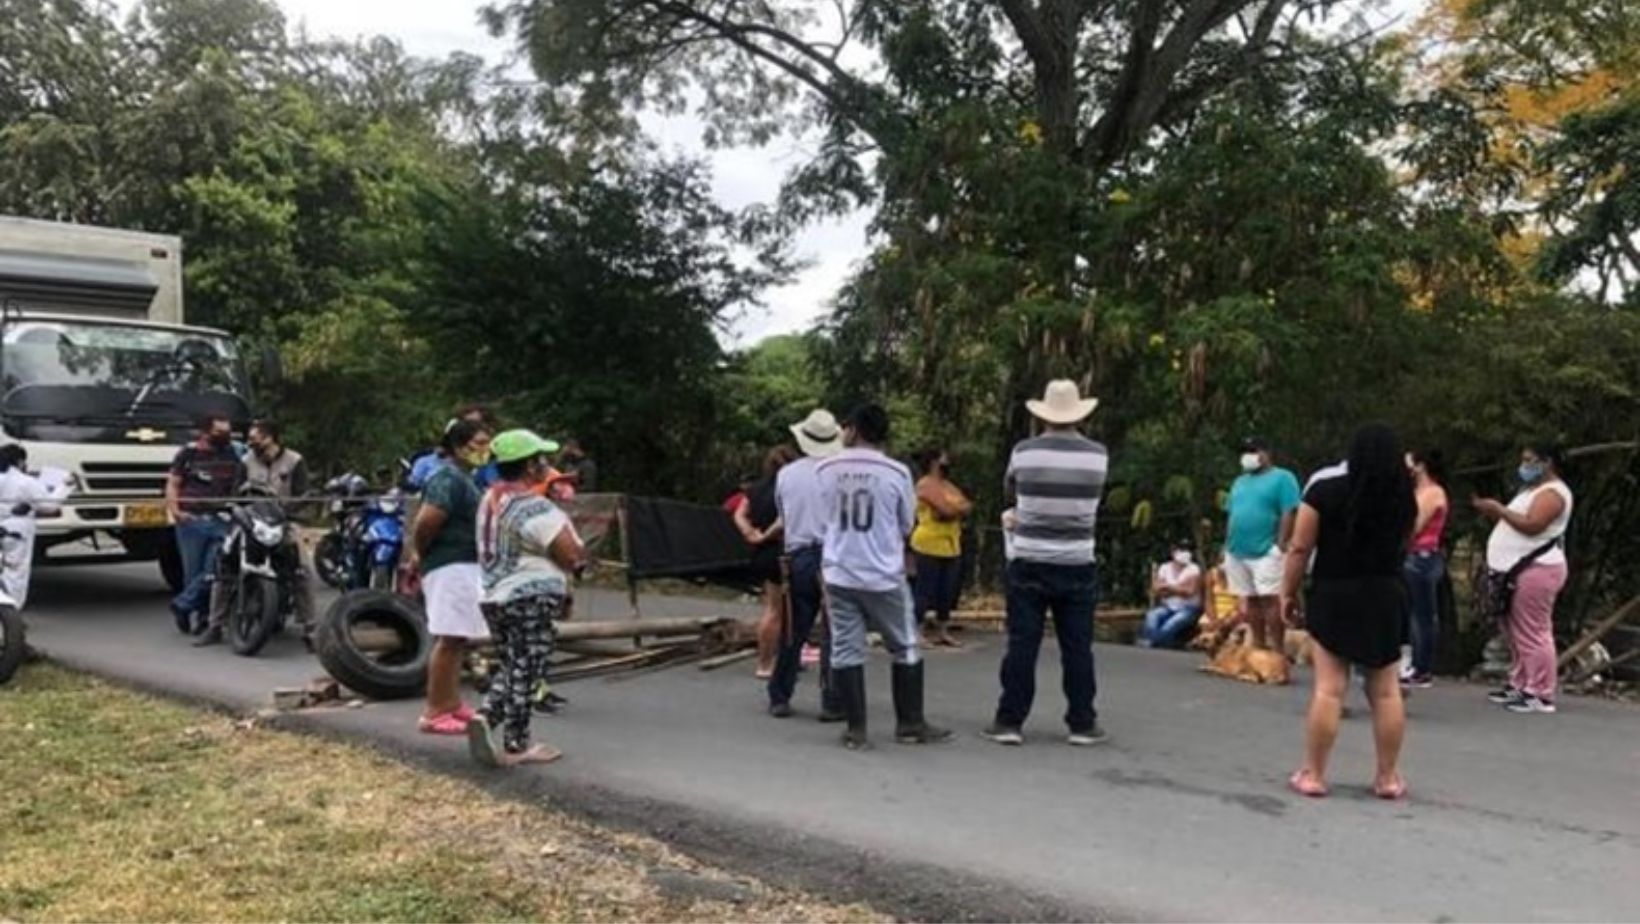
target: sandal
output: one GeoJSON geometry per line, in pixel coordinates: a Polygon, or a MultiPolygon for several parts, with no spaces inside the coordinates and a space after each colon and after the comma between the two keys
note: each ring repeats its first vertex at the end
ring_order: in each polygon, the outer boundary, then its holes
{"type": "Polygon", "coordinates": [[[1374,794],[1377,798],[1388,801],[1398,801],[1403,799],[1407,796],[1408,788],[1403,778],[1398,773],[1392,783],[1387,787],[1374,785],[1374,794]]]}
{"type": "Polygon", "coordinates": [[[477,717],[477,711],[467,703],[463,702],[452,714],[453,716],[464,724],[470,722],[477,717]]]}
{"type": "Polygon", "coordinates": [[[1300,769],[1289,778],[1288,785],[1295,792],[1307,798],[1322,798],[1328,795],[1329,791],[1325,784],[1318,781],[1310,771],[1305,769],[1300,769]]]}
{"type": "Polygon", "coordinates": [[[417,724],[420,732],[427,734],[454,736],[465,735],[468,723],[458,718],[455,713],[447,713],[434,717],[422,717],[417,724]]]}

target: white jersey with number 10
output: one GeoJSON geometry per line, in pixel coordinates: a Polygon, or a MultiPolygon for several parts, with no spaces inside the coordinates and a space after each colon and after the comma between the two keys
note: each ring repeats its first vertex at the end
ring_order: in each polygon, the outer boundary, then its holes
{"type": "Polygon", "coordinates": [[[848,449],[819,463],[818,476],[825,507],[831,514],[824,541],[823,577],[826,584],[859,590],[886,591],[905,586],[905,545],[914,525],[915,491],[908,467],[873,449],[848,449]]]}

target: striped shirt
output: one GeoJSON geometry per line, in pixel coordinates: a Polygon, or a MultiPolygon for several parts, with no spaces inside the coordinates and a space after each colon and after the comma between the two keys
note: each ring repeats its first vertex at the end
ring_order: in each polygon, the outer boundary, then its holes
{"type": "Polygon", "coordinates": [[[1096,517],[1108,469],[1108,453],[1103,445],[1072,431],[1058,431],[1023,441],[1013,449],[1005,482],[1017,496],[1015,510],[1017,525],[1013,539],[1013,559],[1059,565],[1083,565],[1094,561],[1096,517]]]}
{"type": "Polygon", "coordinates": [[[804,457],[781,468],[776,477],[776,501],[783,528],[784,550],[789,553],[806,548],[819,546],[824,538],[830,512],[825,506],[817,473],[818,460],[812,457],[804,457]]]}

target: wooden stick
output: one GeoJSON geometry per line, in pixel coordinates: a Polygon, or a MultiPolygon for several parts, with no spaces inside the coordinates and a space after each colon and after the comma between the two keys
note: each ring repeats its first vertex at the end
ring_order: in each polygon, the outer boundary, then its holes
{"type": "Polygon", "coordinates": [[[715,656],[700,662],[699,667],[701,671],[712,671],[751,658],[757,654],[756,648],[749,648],[715,656]]]}
{"type": "Polygon", "coordinates": [[[609,659],[571,667],[551,673],[550,678],[553,682],[566,681],[596,676],[608,673],[638,668],[670,656],[675,656],[680,649],[687,649],[688,645],[675,645],[664,648],[654,648],[623,657],[609,659]]]}
{"type": "Polygon", "coordinates": [[[1583,635],[1579,640],[1562,652],[1557,662],[1557,671],[1563,670],[1580,654],[1602,638],[1612,629],[1625,621],[1631,616],[1640,611],[1640,596],[1636,596],[1620,607],[1583,635]]]}

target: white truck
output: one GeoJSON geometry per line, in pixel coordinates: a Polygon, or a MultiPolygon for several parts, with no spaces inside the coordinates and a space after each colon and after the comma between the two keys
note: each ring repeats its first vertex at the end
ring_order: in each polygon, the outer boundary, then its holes
{"type": "Polygon", "coordinates": [[[241,433],[250,416],[248,377],[234,340],[222,331],[183,325],[182,243],[179,237],[0,216],[0,424],[5,442],[20,442],[27,448],[31,468],[56,467],[78,477],[80,487],[59,514],[39,519],[36,564],[104,562],[117,559],[157,560],[168,583],[179,588],[182,568],[162,498],[169,467],[178,447],[191,439],[205,414],[226,414],[241,433]]]}

